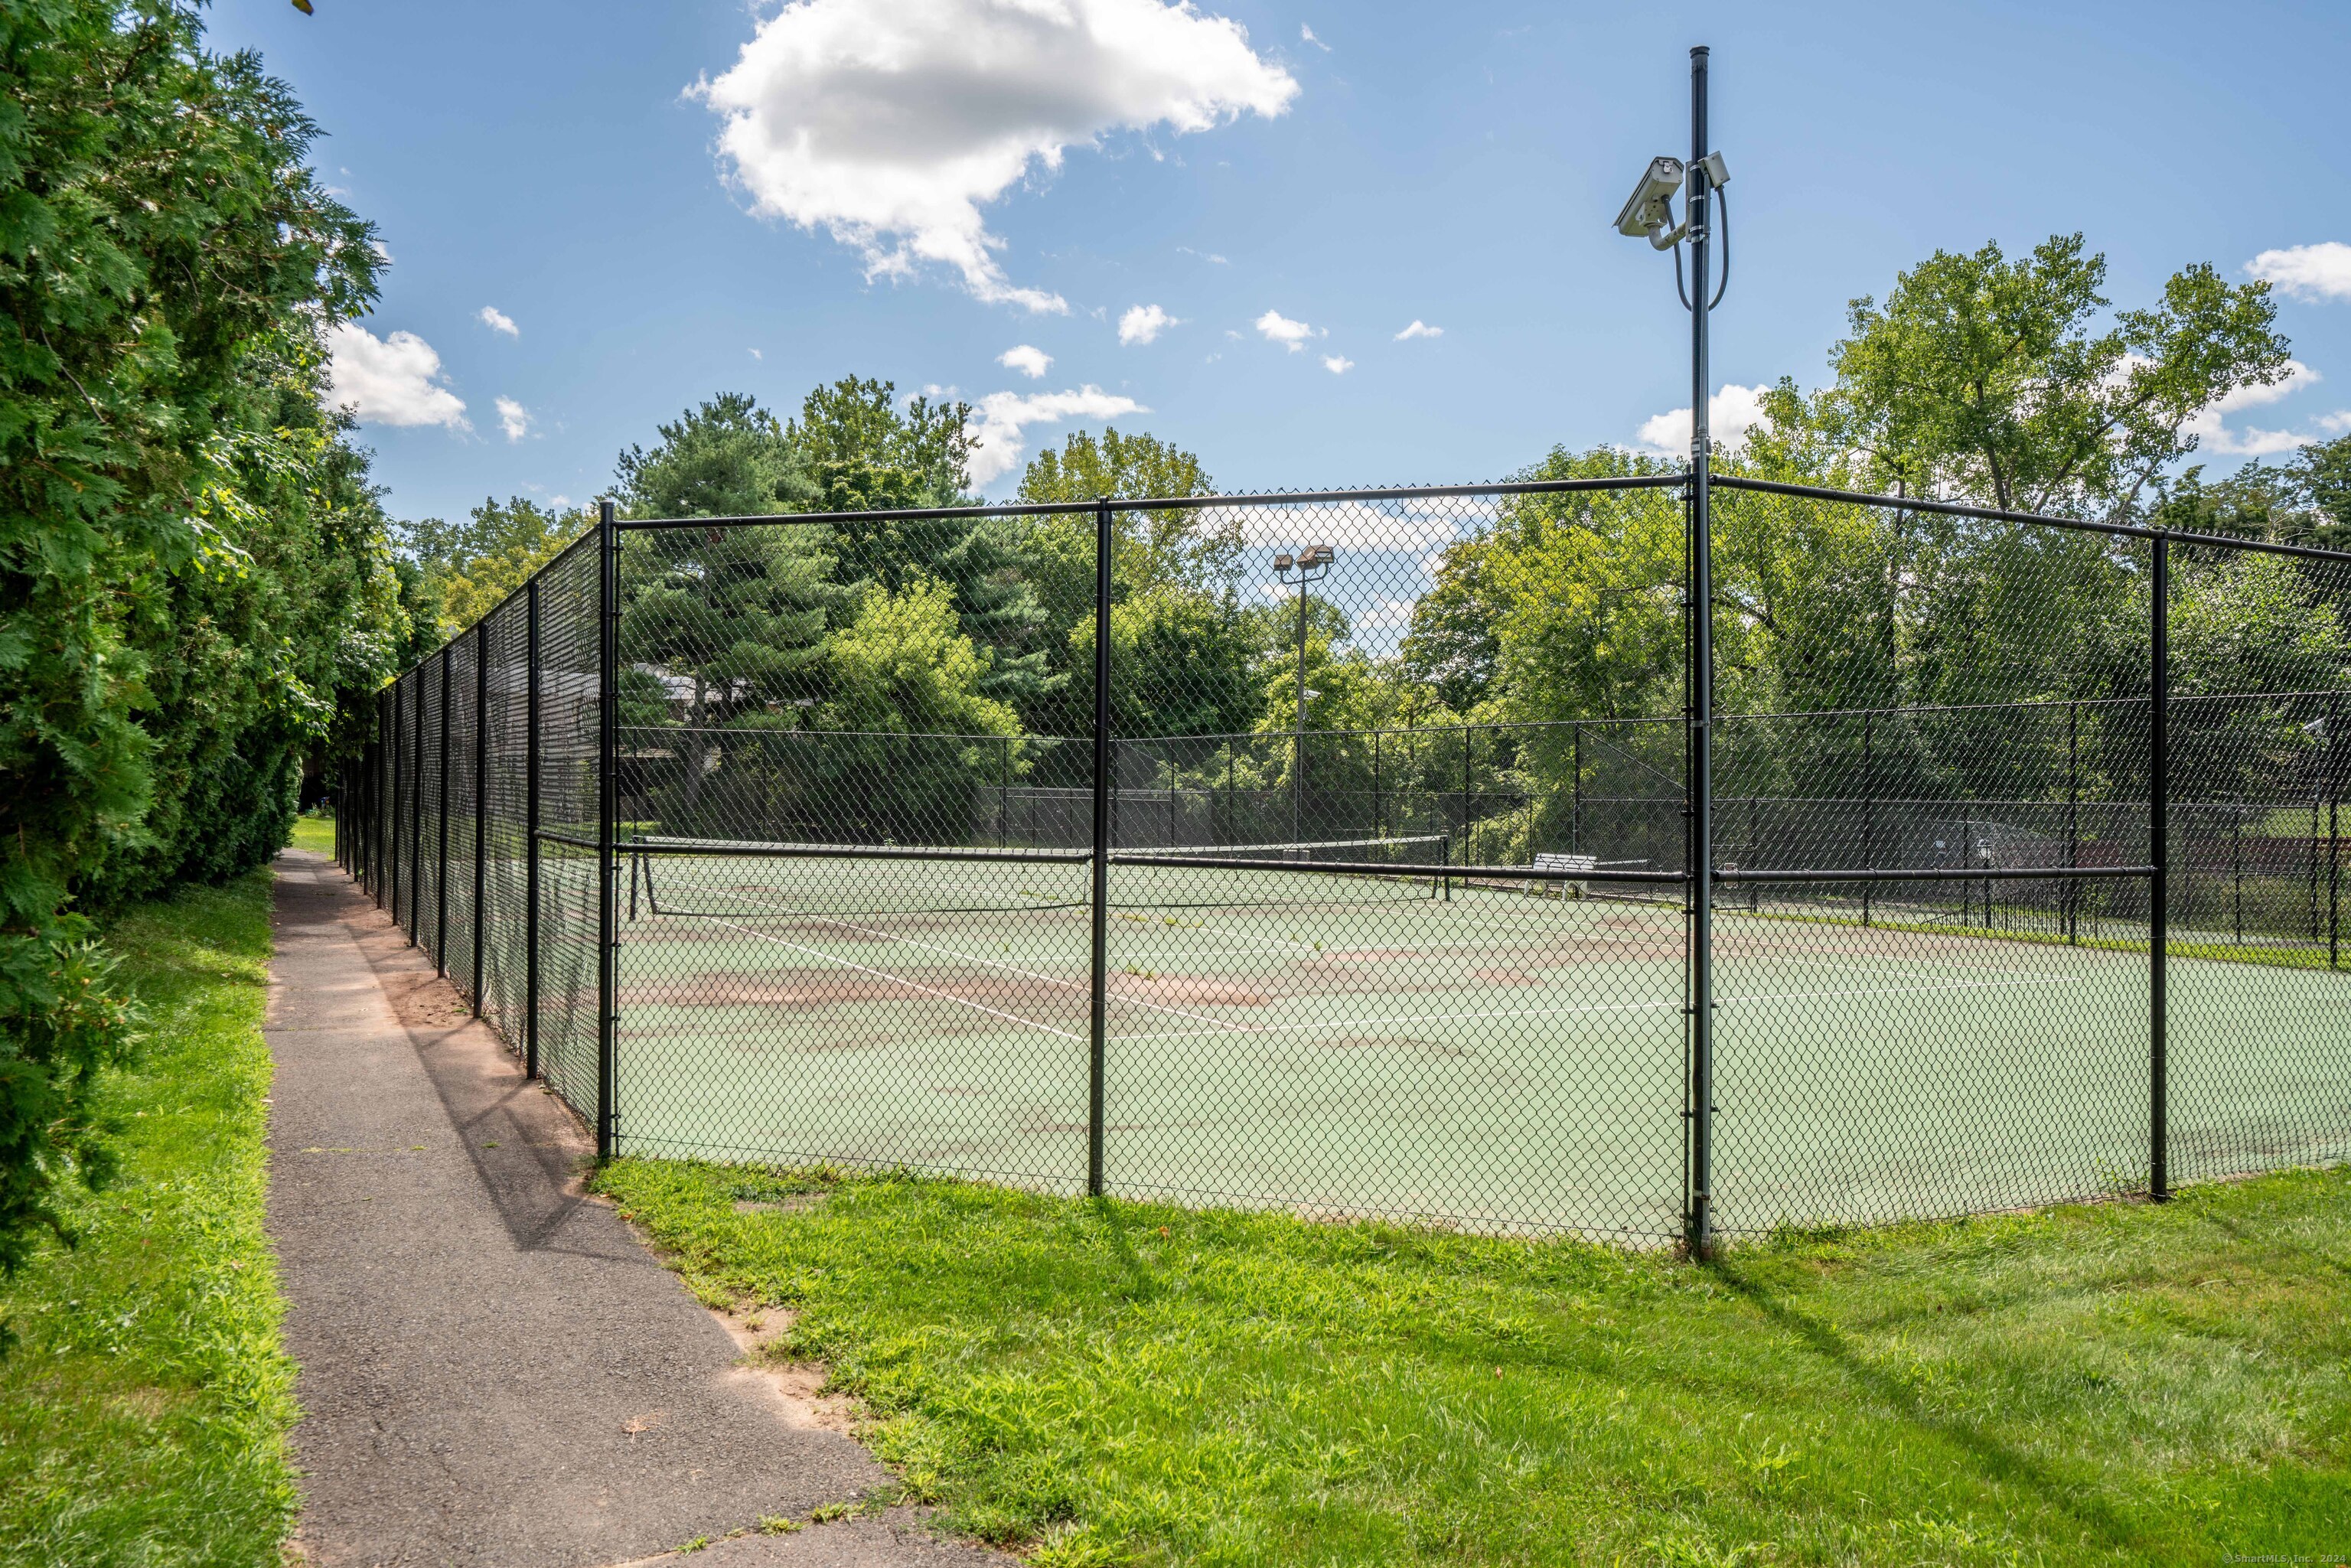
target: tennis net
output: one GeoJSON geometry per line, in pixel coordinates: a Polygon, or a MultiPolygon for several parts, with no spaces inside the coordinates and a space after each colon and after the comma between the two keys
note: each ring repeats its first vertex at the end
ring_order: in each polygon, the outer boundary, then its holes
{"type": "MultiPolygon", "coordinates": [[[[1085,908],[1092,903],[1090,853],[1061,849],[1002,849],[643,837],[624,844],[630,862],[628,915],[747,920],[845,915],[973,915],[1085,908]]],[[[1381,903],[1442,896],[1449,841],[1444,833],[1278,843],[1158,846],[1113,853],[1109,904],[1126,909],[1381,903]]]]}

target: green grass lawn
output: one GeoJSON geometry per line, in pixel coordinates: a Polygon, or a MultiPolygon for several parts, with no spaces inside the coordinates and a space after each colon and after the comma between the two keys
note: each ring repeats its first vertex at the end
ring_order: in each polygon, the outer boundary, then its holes
{"type": "Polygon", "coordinates": [[[335,823],[332,818],[319,814],[305,814],[296,818],[290,847],[332,856],[334,851],[335,823]]]}
{"type": "Polygon", "coordinates": [[[125,1169],[116,1185],[77,1204],[78,1248],[50,1248],[0,1290],[0,1310],[21,1341],[0,1363],[0,1564],[273,1564],[297,1499],[284,1437],[293,1419],[292,1365],[277,1343],[281,1300],[264,1228],[266,1118],[271,1064],[262,1037],[270,894],[266,870],[221,889],[199,889],[139,910],[114,925],[109,936],[148,1015],[143,1061],[109,1084],[107,1107],[121,1124],[125,1169]]]}
{"type": "Polygon", "coordinates": [[[876,1416],[868,1442],[958,1527],[1052,1563],[1845,1564],[2217,1563],[2231,1553],[2335,1563],[2351,1548],[2351,1171],[2288,1174],[2187,1191],[2169,1206],[2105,1205],[1750,1247],[1707,1268],[1597,1248],[1039,1197],[958,1183],[623,1160],[600,1180],[710,1302],[797,1310],[778,1356],[821,1361],[876,1416]]]}

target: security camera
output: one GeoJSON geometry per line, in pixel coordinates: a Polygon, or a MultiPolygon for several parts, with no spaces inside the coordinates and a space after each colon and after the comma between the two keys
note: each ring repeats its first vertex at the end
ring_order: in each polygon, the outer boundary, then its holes
{"type": "Polygon", "coordinates": [[[1687,170],[1682,161],[1668,155],[1653,158],[1615,222],[1619,233],[1630,237],[1646,237],[1656,249],[1663,250],[1678,242],[1687,229],[1687,224],[1675,225],[1671,205],[1672,198],[1684,183],[1687,170]]]}

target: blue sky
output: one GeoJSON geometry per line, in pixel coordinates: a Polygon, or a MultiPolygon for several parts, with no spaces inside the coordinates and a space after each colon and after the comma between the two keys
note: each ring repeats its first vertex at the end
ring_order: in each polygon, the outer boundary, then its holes
{"type": "Polygon", "coordinates": [[[1637,444],[1648,421],[1687,403],[1685,328],[1667,261],[1610,226],[1646,159],[1686,151],[1687,46],[1712,45],[1715,141],[1730,163],[1735,274],[1715,329],[1719,383],[1817,382],[1847,304],[1937,248],[2025,247],[2074,228],[2108,256],[2116,304],[2151,303],[2165,276],[2199,260],[2241,279],[2256,258],[2296,285],[2279,314],[2305,372],[2268,399],[2210,416],[2211,464],[2351,426],[2351,224],[2338,104],[2351,8],[2314,5],[1354,5],[1211,3],[1169,16],[1156,0],[822,0],[794,5],[319,1],[310,18],[279,0],[222,0],[209,15],[214,47],[257,47],[327,131],[316,160],[391,253],[382,301],[340,361],[396,516],[452,515],[494,493],[585,500],[609,481],[617,452],[698,399],[741,389],[789,413],[810,385],[854,372],[988,402],[988,492],[1008,492],[1022,459],[1106,413],[1195,450],[1224,489],[1498,478],[1560,444],[1637,444]]]}

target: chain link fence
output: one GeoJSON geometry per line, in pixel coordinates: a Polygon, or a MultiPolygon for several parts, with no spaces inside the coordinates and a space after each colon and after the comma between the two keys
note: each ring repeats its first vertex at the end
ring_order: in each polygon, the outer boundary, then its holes
{"type": "Polygon", "coordinates": [[[1505,485],[724,519],[605,519],[504,605],[381,694],[374,738],[341,779],[337,855],[612,1153],[918,1167],[1036,1186],[1652,1241],[1691,1237],[1694,1214],[1729,1233],[1985,1211],[2351,1155],[2351,1009],[2341,943],[2341,744],[2351,653],[2351,556],[1717,476],[1710,498],[1713,603],[1692,606],[1688,485],[1667,475],[1505,485]],[[1712,682],[1711,733],[1691,720],[1695,681],[1712,682]]]}

